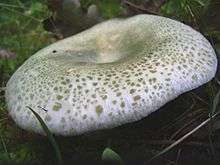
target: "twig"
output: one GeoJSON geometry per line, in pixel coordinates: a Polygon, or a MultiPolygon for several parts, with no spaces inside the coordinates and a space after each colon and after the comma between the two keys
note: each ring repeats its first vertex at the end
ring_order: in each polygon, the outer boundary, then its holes
{"type": "Polygon", "coordinates": [[[175,138],[179,133],[191,124],[201,117],[203,114],[202,113],[200,114],[194,118],[189,122],[184,125],[184,126],[179,129],[173,134],[169,140],[171,140],[175,138]]]}
{"type": "Polygon", "coordinates": [[[159,15],[159,13],[152,11],[141,6],[137,5],[134,4],[126,0],[124,0],[123,3],[138,10],[140,10],[146,13],[150,14],[159,15]]]}
{"type": "Polygon", "coordinates": [[[184,118],[185,115],[193,109],[195,105],[195,101],[193,97],[191,97],[193,102],[189,108],[183,113],[175,119],[174,120],[174,121],[166,125],[160,129],[158,129],[160,130],[156,132],[161,132],[161,131],[169,129],[173,126],[180,120],[183,118],[184,118]]]}
{"type": "Polygon", "coordinates": [[[184,140],[194,133],[205,125],[218,115],[220,114],[220,112],[217,113],[207,119],[198,126],[188,133],[186,134],[182,137],[173,143],[157,154],[150,159],[149,162],[150,162],[156,158],[164,154],[179,144],[184,140]]]}
{"type": "Polygon", "coordinates": [[[209,106],[209,104],[204,100],[196,94],[192,92],[191,94],[197,99],[206,105],[209,106]]]}
{"type": "MultiPolygon", "coordinates": [[[[188,10],[191,16],[191,18],[192,18],[196,26],[198,28],[199,26],[196,19],[195,13],[192,10],[190,6],[188,3],[186,4],[186,7],[188,10]]],[[[187,1],[186,1],[187,2],[187,1]]]]}

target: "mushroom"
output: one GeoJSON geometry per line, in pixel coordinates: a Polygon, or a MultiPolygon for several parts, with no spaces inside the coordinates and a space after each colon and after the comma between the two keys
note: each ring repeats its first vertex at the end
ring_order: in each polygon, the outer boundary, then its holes
{"type": "Polygon", "coordinates": [[[38,133],[43,133],[41,126],[35,117],[27,107],[28,106],[35,110],[47,124],[52,133],[59,135],[68,136],[80,134],[91,131],[110,128],[142,119],[182,93],[192,90],[211,80],[215,76],[217,65],[217,59],[214,51],[211,45],[201,34],[190,27],[179,22],[164,17],[149,15],[140,15],[125,19],[115,19],[104,22],[76,35],[57,42],[39,51],[27,60],[13,75],[7,84],[6,95],[6,99],[9,113],[13,119],[21,128],[38,133]]]}

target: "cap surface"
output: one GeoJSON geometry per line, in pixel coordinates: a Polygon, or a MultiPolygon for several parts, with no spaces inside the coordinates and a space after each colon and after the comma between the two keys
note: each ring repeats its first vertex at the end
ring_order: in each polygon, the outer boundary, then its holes
{"type": "Polygon", "coordinates": [[[38,121],[26,106],[29,106],[37,112],[46,123],[52,133],[66,136],[80,134],[86,132],[100,129],[111,128],[130,122],[136,121],[148,115],[179,95],[185,92],[195,88],[209,81],[214,77],[217,66],[217,59],[214,51],[210,44],[201,34],[190,27],[179,22],[164,17],[149,15],[140,15],[125,19],[115,19],[97,25],[88,30],[68,38],[55,43],[41,50],[28,59],[13,75],[7,84],[6,99],[9,113],[17,124],[24,129],[40,133],[44,133],[38,121]],[[39,107],[46,109],[46,112],[39,107]]]}

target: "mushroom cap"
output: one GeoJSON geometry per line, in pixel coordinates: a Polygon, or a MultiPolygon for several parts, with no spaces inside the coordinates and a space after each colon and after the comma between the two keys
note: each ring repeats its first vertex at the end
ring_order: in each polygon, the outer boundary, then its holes
{"type": "Polygon", "coordinates": [[[179,22],[164,17],[149,15],[140,15],[125,19],[115,19],[101,23],[85,31],[73,36],[55,43],[39,51],[27,60],[13,75],[7,84],[6,95],[6,99],[9,113],[13,119],[21,128],[43,134],[41,126],[35,117],[26,106],[30,107],[36,111],[46,123],[52,133],[65,136],[81,134],[85,132],[101,129],[112,128],[127,123],[136,121],[142,119],[182,93],[193,89],[211,80],[215,76],[217,65],[217,59],[214,51],[211,45],[201,34],[190,27],[179,22]],[[47,112],[42,110],[43,107],[47,112]]]}

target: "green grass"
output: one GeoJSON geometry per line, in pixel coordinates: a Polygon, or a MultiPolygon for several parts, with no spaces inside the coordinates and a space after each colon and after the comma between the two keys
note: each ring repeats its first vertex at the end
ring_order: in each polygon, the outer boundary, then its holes
{"type": "Polygon", "coordinates": [[[3,72],[1,75],[6,81],[15,70],[29,57],[38,50],[43,47],[55,41],[52,34],[44,30],[42,22],[45,19],[51,16],[51,12],[48,9],[45,3],[41,3],[44,1],[34,1],[23,3],[19,0],[13,1],[15,0],[6,0],[8,1],[3,0],[0,4],[0,27],[1,31],[0,32],[0,48],[2,49],[9,50],[16,53],[16,59],[0,59],[0,67],[3,72]]]}
{"type": "Polygon", "coordinates": [[[108,148],[105,148],[102,154],[102,160],[105,161],[111,161],[120,162],[118,163],[122,164],[122,160],[120,156],[114,151],[110,148],[106,147],[108,148]]]}

